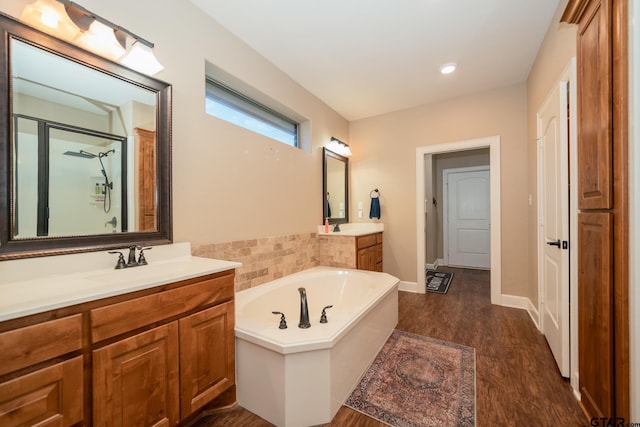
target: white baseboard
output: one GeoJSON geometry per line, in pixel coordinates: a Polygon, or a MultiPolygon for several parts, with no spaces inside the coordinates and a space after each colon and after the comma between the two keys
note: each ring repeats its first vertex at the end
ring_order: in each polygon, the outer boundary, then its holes
{"type": "Polygon", "coordinates": [[[510,295],[502,294],[501,296],[500,305],[502,306],[514,308],[523,309],[527,311],[537,329],[540,330],[539,314],[537,308],[533,304],[530,299],[526,297],[510,295]]]}
{"type": "Polygon", "coordinates": [[[536,327],[540,332],[542,332],[540,319],[540,315],[538,309],[537,309],[529,298],[527,298],[528,303],[527,312],[528,312],[536,327]]]}
{"type": "Polygon", "coordinates": [[[502,294],[501,296],[500,305],[507,307],[523,309],[527,310],[529,306],[529,299],[525,297],[510,295],[502,294]]]}
{"type": "Polygon", "coordinates": [[[573,394],[577,401],[580,402],[581,400],[581,394],[579,390],[579,377],[578,379],[579,374],[577,370],[575,373],[574,371],[573,377],[571,380],[571,382],[573,394]]]}
{"type": "Polygon", "coordinates": [[[420,293],[418,291],[418,283],[416,282],[410,282],[400,281],[398,286],[398,290],[401,291],[416,293],[420,293]]]}
{"type": "Polygon", "coordinates": [[[438,259],[437,258],[433,264],[427,263],[426,264],[426,269],[431,270],[436,270],[439,265],[438,259]]]}
{"type": "Polygon", "coordinates": [[[442,266],[447,266],[449,265],[445,264],[444,259],[437,259],[436,262],[437,265],[442,266]]]}

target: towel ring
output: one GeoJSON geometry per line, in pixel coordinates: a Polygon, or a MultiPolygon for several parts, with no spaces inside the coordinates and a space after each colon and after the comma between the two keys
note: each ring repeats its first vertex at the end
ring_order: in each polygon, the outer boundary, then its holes
{"type": "Polygon", "coordinates": [[[378,198],[380,197],[380,193],[378,189],[377,188],[373,190],[370,193],[370,198],[374,198],[374,197],[378,198]],[[374,193],[378,193],[376,195],[372,194],[374,193]]]}

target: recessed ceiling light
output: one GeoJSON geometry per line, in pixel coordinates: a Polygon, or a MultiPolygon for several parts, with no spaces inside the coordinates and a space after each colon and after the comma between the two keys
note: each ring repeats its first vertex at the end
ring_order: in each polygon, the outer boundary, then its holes
{"type": "Polygon", "coordinates": [[[449,63],[442,65],[440,68],[440,72],[443,74],[449,74],[455,71],[456,69],[456,64],[454,63],[449,63]]]}

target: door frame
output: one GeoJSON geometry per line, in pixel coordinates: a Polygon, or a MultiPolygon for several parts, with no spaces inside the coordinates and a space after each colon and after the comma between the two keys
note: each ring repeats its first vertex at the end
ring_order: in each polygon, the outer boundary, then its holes
{"type": "Polygon", "coordinates": [[[490,154],[490,184],[491,222],[492,226],[490,231],[491,247],[491,267],[490,274],[491,304],[501,304],[501,198],[500,143],[500,135],[475,139],[465,140],[420,147],[416,148],[416,229],[421,231],[416,233],[417,241],[417,293],[426,293],[424,264],[426,247],[425,233],[423,232],[425,225],[424,211],[425,189],[425,178],[424,169],[425,155],[464,151],[482,148],[489,148],[490,154]]]}
{"type": "MultiPolygon", "coordinates": [[[[570,354],[569,367],[570,381],[574,394],[579,400],[578,357],[578,306],[577,302],[578,294],[578,219],[578,191],[569,191],[569,322],[569,350],[570,354]]],[[[562,173],[568,177],[569,185],[575,189],[578,181],[577,140],[577,87],[576,58],[572,57],[555,84],[566,83],[569,88],[569,116],[568,165],[564,164],[562,173]]],[[[538,144],[537,153],[537,205],[538,210],[537,215],[537,265],[538,287],[537,326],[542,333],[543,328],[542,324],[543,318],[542,305],[543,287],[541,272],[542,268],[542,249],[544,244],[541,240],[540,233],[540,211],[541,205],[540,201],[541,185],[540,151],[538,144]]],[[[541,106],[545,104],[547,97],[541,104],[541,106]]]]}
{"type": "MultiPolygon", "coordinates": [[[[490,175],[490,165],[482,165],[480,166],[476,166],[444,169],[443,172],[442,182],[443,188],[443,216],[442,220],[443,222],[443,257],[444,265],[449,266],[449,232],[448,234],[449,226],[448,216],[449,212],[448,187],[448,174],[481,171],[488,170],[490,175]],[[447,225],[445,226],[445,220],[447,225]]],[[[491,229],[491,221],[489,226],[491,229]]]]}

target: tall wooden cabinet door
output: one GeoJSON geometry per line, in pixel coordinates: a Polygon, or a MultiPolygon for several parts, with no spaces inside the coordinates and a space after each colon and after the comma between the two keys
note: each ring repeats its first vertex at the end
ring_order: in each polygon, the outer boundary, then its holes
{"type": "Polygon", "coordinates": [[[70,426],[83,420],[83,368],[82,355],[70,360],[39,370],[4,383],[0,384],[0,426],[6,427],[19,426],[70,426]]]}
{"type": "Polygon", "coordinates": [[[579,23],[577,38],[578,82],[578,113],[580,124],[578,131],[578,208],[583,209],[608,209],[612,207],[612,184],[613,180],[612,155],[612,40],[610,28],[612,23],[611,0],[598,0],[590,2],[579,23]]]}
{"type": "Polygon", "coordinates": [[[95,426],[125,427],[136,426],[173,426],[179,422],[178,347],[178,322],[173,322],[93,351],[93,414],[95,426]]]}
{"type": "Polygon", "coordinates": [[[234,327],[234,303],[230,301],[199,312],[180,320],[180,354],[181,412],[183,418],[205,405],[230,387],[235,383],[235,350],[234,327]]]}
{"type": "Polygon", "coordinates": [[[613,271],[612,230],[613,218],[611,213],[579,213],[578,218],[578,237],[579,241],[578,258],[579,265],[578,286],[578,307],[589,309],[580,309],[578,315],[579,355],[579,376],[581,400],[589,417],[610,417],[614,412],[614,401],[613,326],[613,271]]]}
{"type": "Polygon", "coordinates": [[[156,193],[156,132],[138,128],[136,130],[138,149],[138,201],[139,199],[138,212],[139,216],[138,231],[156,231],[156,206],[157,202],[156,193]]]}

